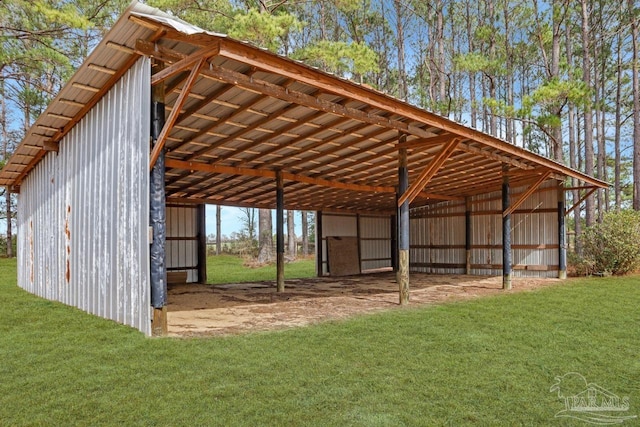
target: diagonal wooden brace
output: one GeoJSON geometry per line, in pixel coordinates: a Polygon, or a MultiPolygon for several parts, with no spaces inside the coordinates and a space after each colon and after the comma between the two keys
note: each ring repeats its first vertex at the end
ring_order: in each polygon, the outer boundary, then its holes
{"type": "Polygon", "coordinates": [[[430,164],[425,168],[417,179],[398,200],[398,206],[401,206],[405,201],[412,202],[422,191],[455,150],[462,138],[454,138],[446,144],[436,155],[430,164]]]}
{"type": "Polygon", "coordinates": [[[155,85],[177,74],[187,70],[192,66],[198,63],[202,60],[218,54],[219,52],[219,43],[216,43],[213,47],[206,49],[202,49],[175,63],[167,67],[155,74],[151,77],[151,84],[155,85]]]}
{"type": "Polygon", "coordinates": [[[588,190],[584,196],[582,197],[576,202],[574,204],[571,208],[567,209],[565,213],[565,216],[572,212],[574,210],[578,208],[581,204],[583,202],[597,190],[598,188],[594,186],[595,187],[582,187],[587,190],[588,190]]]}
{"type": "Polygon", "coordinates": [[[206,57],[201,57],[191,71],[190,75],[181,92],[161,132],[153,148],[150,158],[150,170],[153,168],[164,146],[170,131],[173,127],[184,104],[198,76],[201,69],[206,62],[206,57]]]}
{"type": "Polygon", "coordinates": [[[510,207],[503,212],[503,218],[510,214],[514,212],[527,198],[536,191],[543,182],[548,179],[551,174],[551,171],[545,171],[539,178],[535,183],[531,186],[519,197],[517,201],[513,203],[510,207]]]}

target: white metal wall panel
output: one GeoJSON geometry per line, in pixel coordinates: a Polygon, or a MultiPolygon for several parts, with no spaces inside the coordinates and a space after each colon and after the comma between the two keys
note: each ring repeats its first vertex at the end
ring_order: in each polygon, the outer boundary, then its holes
{"type": "Polygon", "coordinates": [[[466,260],[465,243],[465,227],[464,206],[458,202],[454,204],[446,202],[431,206],[413,210],[410,221],[410,265],[412,271],[440,274],[459,274],[464,273],[466,260]]]}
{"type": "Polygon", "coordinates": [[[187,271],[187,282],[191,283],[198,282],[198,273],[197,269],[198,261],[198,214],[197,206],[192,205],[188,206],[175,206],[167,207],[166,214],[167,237],[166,246],[166,260],[168,271],[187,271]]]}
{"type": "Polygon", "coordinates": [[[18,285],[34,294],[80,308],[84,311],[128,325],[150,334],[148,215],[148,191],[150,64],[148,58],[141,58],[62,140],[57,154],[49,153],[22,182],[18,206],[18,285]]]}
{"type": "Polygon", "coordinates": [[[471,229],[471,262],[472,266],[483,266],[500,265],[500,268],[471,268],[471,274],[478,275],[492,275],[490,276],[502,275],[502,218],[501,214],[502,210],[502,201],[500,192],[494,192],[473,197],[472,202],[471,229]]]}
{"type": "Polygon", "coordinates": [[[360,232],[360,245],[361,271],[391,267],[391,226],[390,217],[360,216],[359,220],[360,232]]]}
{"type": "MultiPolygon", "coordinates": [[[[558,242],[557,207],[558,195],[555,181],[549,181],[525,200],[512,215],[512,259],[515,267],[512,274],[516,277],[557,277],[557,269],[559,253],[558,242]]],[[[445,265],[462,265],[466,263],[464,206],[458,202],[444,202],[433,206],[412,210],[410,222],[410,259],[412,271],[442,274],[457,274],[466,271],[463,267],[446,268],[445,265]]],[[[502,275],[502,200],[500,191],[476,196],[471,199],[472,212],[471,219],[471,263],[473,267],[470,274],[481,275],[502,275]]],[[[520,195],[526,191],[528,187],[512,188],[512,203],[516,201],[520,195]]]]}
{"type": "MultiPolygon", "coordinates": [[[[515,277],[558,277],[557,267],[559,263],[557,209],[558,195],[554,180],[543,186],[540,191],[533,193],[518,209],[519,213],[512,214],[512,222],[513,258],[513,265],[540,266],[547,266],[549,270],[526,270],[514,269],[513,273],[515,277]],[[538,249],[518,248],[518,245],[538,246],[538,249]]],[[[514,189],[515,194],[526,191],[526,187],[514,189]]]]}

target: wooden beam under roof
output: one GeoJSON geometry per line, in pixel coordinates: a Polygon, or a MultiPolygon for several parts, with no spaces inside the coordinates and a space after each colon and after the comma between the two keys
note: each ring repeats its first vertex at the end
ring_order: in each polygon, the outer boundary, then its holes
{"type": "Polygon", "coordinates": [[[220,46],[220,56],[226,57],[244,63],[281,75],[296,79],[301,82],[320,89],[339,94],[348,93],[350,98],[386,111],[390,111],[420,123],[425,123],[461,137],[480,142],[485,145],[530,161],[542,164],[551,169],[570,176],[580,175],[580,180],[602,187],[605,183],[589,176],[573,170],[563,165],[510,144],[497,138],[426,111],[397,100],[387,95],[348,81],[339,79],[302,64],[291,61],[271,53],[257,50],[246,44],[230,39],[223,39],[220,46]]]}
{"type": "MultiPolygon", "coordinates": [[[[250,176],[275,178],[276,172],[272,170],[262,169],[255,169],[241,168],[207,164],[198,162],[193,162],[181,161],[167,158],[165,164],[167,168],[173,168],[189,170],[196,170],[206,172],[233,175],[250,176]]],[[[380,192],[395,193],[394,187],[372,186],[351,184],[337,181],[332,181],[283,172],[282,175],[284,179],[299,182],[332,188],[346,189],[348,190],[368,192],[380,192]]]]}
{"type": "Polygon", "coordinates": [[[456,147],[460,142],[460,138],[453,138],[450,142],[446,143],[442,149],[434,158],[413,183],[409,187],[406,192],[399,197],[398,202],[399,208],[407,200],[410,204],[424,188],[432,178],[444,164],[454,151],[456,147]]]}
{"type": "MultiPolygon", "coordinates": [[[[266,144],[282,136],[282,134],[286,133],[290,130],[303,125],[303,124],[297,122],[290,123],[282,129],[279,129],[275,134],[275,138],[272,133],[263,138],[258,138],[247,143],[237,148],[236,151],[243,151],[253,148],[255,149],[261,145],[266,144]]],[[[258,154],[253,156],[254,160],[258,156],[265,156],[269,154],[294,145],[300,138],[296,138],[296,139],[280,146],[274,146],[263,152],[258,152],[258,154]]],[[[214,161],[217,163],[224,162],[238,153],[234,152],[229,152],[229,153],[221,155],[214,161]]],[[[244,159],[233,166],[241,166],[239,165],[249,163],[244,159]]],[[[283,117],[281,116],[274,119],[277,120],[283,117]]]]}
{"type": "Polygon", "coordinates": [[[443,134],[427,138],[421,138],[410,140],[396,144],[398,149],[416,149],[429,148],[434,146],[438,146],[449,142],[459,136],[449,133],[445,133],[443,134]]]}
{"type": "Polygon", "coordinates": [[[196,66],[211,57],[217,55],[219,52],[219,43],[213,43],[210,47],[201,49],[190,55],[172,64],[152,75],[151,80],[152,86],[156,85],[171,77],[192,67],[196,70],[201,68],[196,66]]]}

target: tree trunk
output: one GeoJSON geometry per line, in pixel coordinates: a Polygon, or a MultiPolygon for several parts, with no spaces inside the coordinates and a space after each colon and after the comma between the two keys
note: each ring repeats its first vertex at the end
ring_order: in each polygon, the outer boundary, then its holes
{"type": "Polygon", "coordinates": [[[438,52],[437,56],[438,58],[437,66],[439,89],[438,102],[439,108],[438,110],[441,115],[448,117],[449,113],[449,105],[446,101],[447,96],[446,91],[445,57],[444,40],[443,4],[442,0],[437,0],[435,5],[436,9],[436,41],[438,45],[438,52]]]}
{"type": "MultiPolygon", "coordinates": [[[[7,161],[10,155],[9,144],[9,138],[7,126],[8,126],[7,119],[5,97],[4,72],[0,76],[0,125],[2,128],[3,154],[3,159],[7,161]]],[[[9,189],[5,188],[5,195],[6,227],[6,256],[10,258],[13,257],[12,236],[12,219],[11,196],[9,189]]]]}
{"type": "MultiPolygon", "coordinates": [[[[568,126],[569,148],[569,164],[572,169],[579,169],[577,157],[579,150],[576,141],[576,115],[575,106],[570,102],[568,106],[568,126]]],[[[573,211],[574,221],[574,252],[581,255],[581,247],[580,242],[582,229],[581,224],[581,210],[577,208],[573,211]]],[[[566,54],[569,71],[569,80],[573,79],[572,67],[573,61],[573,48],[571,34],[571,25],[566,25],[566,54]]],[[[580,198],[580,194],[579,190],[571,190],[573,204],[578,202],[580,198]]],[[[571,180],[571,187],[577,187],[579,183],[577,179],[572,177],[571,180]]]]}
{"type": "Polygon", "coordinates": [[[403,16],[402,10],[403,6],[400,0],[394,0],[394,4],[396,13],[396,40],[398,48],[398,97],[406,101],[408,96],[407,83],[407,79],[405,63],[404,39],[403,16]]]}
{"type": "Polygon", "coordinates": [[[639,74],[638,41],[638,20],[636,19],[634,10],[635,4],[635,0],[628,0],[628,5],[629,9],[628,13],[631,18],[632,44],[632,81],[633,103],[633,183],[633,210],[640,210],[640,81],[639,74]]]}
{"type": "MultiPolygon", "coordinates": [[[[553,24],[551,65],[550,74],[550,79],[559,78],[560,70],[560,47],[561,27],[560,12],[555,8],[559,7],[556,3],[556,1],[552,1],[552,18],[553,24]]],[[[557,162],[564,163],[561,118],[562,112],[561,105],[555,105],[553,113],[557,119],[558,125],[554,127],[552,133],[553,141],[553,145],[552,149],[553,157],[557,162]]]]}
{"type": "Polygon", "coordinates": [[[621,136],[620,130],[622,117],[621,107],[622,99],[621,89],[622,83],[622,59],[621,48],[622,38],[619,33],[617,37],[616,67],[617,71],[616,82],[615,120],[614,131],[614,153],[615,157],[614,174],[614,202],[616,211],[620,210],[622,202],[621,183],[621,152],[620,148],[621,136]]]}
{"type": "Polygon", "coordinates": [[[302,248],[303,256],[307,256],[309,253],[309,240],[308,223],[307,212],[302,210],[301,215],[302,238],[302,248]]]}
{"type": "MultiPolygon", "coordinates": [[[[477,121],[476,90],[476,75],[475,71],[471,71],[468,73],[469,81],[469,94],[471,127],[475,129],[477,128],[477,121]]],[[[470,1],[467,1],[465,7],[467,37],[468,43],[468,50],[471,54],[475,49],[473,41],[473,37],[472,18],[470,10],[470,1]]]]}
{"type": "MultiPolygon", "coordinates": [[[[489,59],[493,61],[496,59],[496,40],[495,31],[497,31],[495,23],[495,12],[493,0],[487,0],[487,2],[489,25],[492,30],[492,34],[489,38],[489,59]]],[[[497,100],[496,91],[496,82],[497,76],[493,71],[490,77],[489,75],[489,97],[493,100],[497,100]]],[[[490,134],[494,136],[498,136],[497,117],[494,111],[490,111],[490,134]]]]}
{"type": "Polygon", "coordinates": [[[274,260],[273,241],[272,218],[272,214],[270,209],[259,209],[259,245],[258,262],[264,264],[272,262],[274,260]]]}
{"type": "Polygon", "coordinates": [[[295,212],[292,210],[287,210],[287,248],[289,257],[293,259],[297,258],[297,246],[295,232],[295,218],[294,220],[295,212]]]}
{"type": "MultiPolygon", "coordinates": [[[[582,35],[583,57],[583,80],[586,88],[591,88],[591,63],[590,58],[591,54],[590,47],[590,30],[589,19],[588,0],[581,0],[582,20],[582,35]]],[[[584,117],[585,173],[592,176],[594,172],[594,157],[593,134],[593,120],[591,95],[589,94],[585,104],[584,117]]],[[[595,221],[595,206],[593,194],[586,201],[586,225],[589,226],[593,225],[595,221]]]]}
{"type": "MultiPolygon", "coordinates": [[[[605,77],[604,70],[600,68],[598,62],[602,63],[603,69],[606,65],[606,60],[602,55],[601,36],[602,38],[599,25],[597,34],[594,38],[594,55],[595,61],[593,81],[594,87],[595,122],[596,126],[596,145],[597,149],[596,158],[596,177],[606,181],[605,168],[605,160],[606,154],[604,128],[605,130],[605,116],[602,105],[604,98],[603,94],[605,77]]],[[[605,197],[603,189],[598,189],[596,193],[597,221],[601,222],[606,209],[605,204],[605,197]]],[[[599,19],[602,19],[601,12],[599,19]]]]}

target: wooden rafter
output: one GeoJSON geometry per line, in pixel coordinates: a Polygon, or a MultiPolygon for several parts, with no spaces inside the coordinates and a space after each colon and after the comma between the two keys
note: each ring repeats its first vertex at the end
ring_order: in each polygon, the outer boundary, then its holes
{"type": "Polygon", "coordinates": [[[434,158],[427,168],[426,167],[416,180],[409,187],[406,192],[399,197],[398,202],[398,206],[401,206],[406,200],[410,204],[425,187],[446,161],[451,155],[460,141],[460,138],[455,138],[443,146],[442,149],[434,158]]]}
{"type": "Polygon", "coordinates": [[[548,179],[551,174],[551,171],[546,171],[537,179],[533,185],[532,185],[523,193],[520,196],[510,207],[503,211],[503,217],[509,215],[522,205],[522,203],[538,189],[542,183],[548,179]]]}
{"type": "MultiPolygon", "coordinates": [[[[259,103],[264,99],[259,95],[254,95],[251,100],[234,111],[232,111],[221,117],[219,117],[219,121],[213,123],[200,129],[195,135],[184,141],[181,145],[186,145],[207,134],[222,126],[227,122],[230,121],[244,113],[249,109],[259,103]]],[[[185,160],[192,160],[201,154],[197,152],[188,155],[185,160]]],[[[202,154],[208,151],[206,148],[202,150],[202,154]]]]}
{"type": "MultiPolygon", "coordinates": [[[[468,139],[478,141],[485,145],[517,157],[532,161],[569,175],[575,175],[574,171],[565,166],[546,158],[539,156],[494,137],[439,116],[434,115],[405,103],[396,102],[388,96],[380,92],[376,92],[347,81],[336,82],[334,78],[323,73],[318,73],[303,64],[293,63],[281,57],[262,51],[258,53],[247,45],[230,39],[221,40],[220,56],[232,59],[284,76],[294,79],[329,92],[340,93],[349,93],[350,98],[383,110],[392,111],[411,120],[427,124],[468,139]]],[[[600,181],[584,175],[584,180],[595,185],[601,185],[600,181]]]]}
{"type": "MultiPolygon", "coordinates": [[[[280,145],[273,146],[272,148],[242,160],[240,164],[246,165],[254,162],[259,159],[273,154],[279,151],[295,145],[305,140],[313,138],[325,130],[321,128],[314,128],[310,133],[302,134],[296,138],[280,145]]],[[[337,126],[347,122],[351,119],[341,117],[337,117],[332,121],[325,125],[328,126],[337,126]]],[[[288,131],[305,125],[304,121],[303,122],[293,123],[288,127],[288,131]]],[[[307,123],[325,114],[323,112],[315,112],[307,121],[307,123]]],[[[265,141],[259,141],[258,144],[266,144],[273,141],[275,137],[271,137],[265,141]]]]}
{"type": "MultiPolygon", "coordinates": [[[[266,117],[256,121],[247,127],[242,129],[236,133],[213,143],[208,146],[201,149],[186,157],[187,162],[188,161],[209,153],[217,148],[242,136],[269,122],[299,107],[294,104],[288,104],[283,107],[273,112],[266,117]]],[[[241,111],[246,111],[246,108],[241,111]]]]}
{"type": "Polygon", "coordinates": [[[240,87],[291,103],[297,103],[313,109],[350,118],[356,120],[386,127],[413,134],[420,137],[430,137],[434,134],[417,127],[395,119],[386,118],[377,114],[367,113],[355,108],[347,107],[319,97],[315,97],[301,92],[291,90],[278,85],[257,79],[252,79],[241,73],[233,71],[212,65],[210,68],[202,71],[203,75],[224,83],[233,84],[240,87]]]}
{"type": "Polygon", "coordinates": [[[176,121],[180,111],[186,100],[188,95],[196,81],[200,70],[206,61],[204,55],[198,59],[193,68],[187,81],[183,87],[182,91],[163,127],[150,155],[150,170],[152,169],[161,153],[163,149],[168,136],[176,121]]]}

